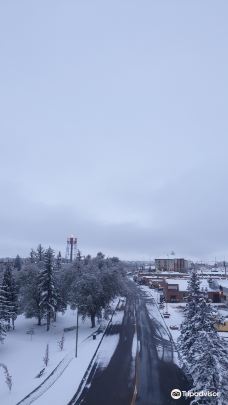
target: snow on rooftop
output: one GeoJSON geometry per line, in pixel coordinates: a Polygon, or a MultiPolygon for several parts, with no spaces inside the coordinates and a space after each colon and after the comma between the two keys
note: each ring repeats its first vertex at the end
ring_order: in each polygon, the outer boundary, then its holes
{"type": "MultiPolygon", "coordinates": [[[[179,291],[186,291],[188,286],[188,283],[189,279],[175,279],[167,278],[166,281],[169,284],[178,284],[179,286],[179,291]]],[[[205,289],[205,288],[209,291],[215,291],[215,290],[211,288],[206,279],[201,279],[200,282],[200,288],[203,289],[201,288],[205,289]]]]}
{"type": "Polygon", "coordinates": [[[218,284],[222,286],[223,287],[228,288],[228,279],[224,280],[223,279],[219,279],[218,281],[217,279],[218,284]]]}

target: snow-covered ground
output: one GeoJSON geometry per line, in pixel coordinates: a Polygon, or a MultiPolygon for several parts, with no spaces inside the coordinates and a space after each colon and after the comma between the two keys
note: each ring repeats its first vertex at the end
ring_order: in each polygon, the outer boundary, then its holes
{"type": "MultiPolygon", "coordinates": [[[[35,319],[27,319],[22,315],[18,317],[15,325],[16,329],[8,333],[3,345],[0,345],[0,354],[1,362],[7,365],[9,372],[12,376],[13,387],[10,393],[4,381],[4,378],[0,378],[0,404],[9,405],[15,405],[44,381],[55,368],[61,360],[65,358],[63,368],[68,365],[59,379],[54,384],[49,391],[53,393],[54,397],[49,396],[45,393],[45,401],[42,396],[34,402],[38,405],[44,405],[53,403],[62,405],[71,399],[75,392],[101,339],[102,334],[97,335],[97,340],[92,340],[92,334],[95,330],[90,328],[90,319],[83,320],[79,318],[78,358],[75,358],[75,330],[69,331],[64,333],[65,339],[64,350],[60,351],[58,343],[63,333],[64,328],[75,326],[76,322],[76,313],[68,308],[64,315],[58,314],[57,322],[51,325],[51,330],[47,332],[44,325],[39,327],[35,324],[35,319]],[[43,359],[47,343],[49,346],[49,353],[50,361],[42,377],[36,378],[37,375],[44,367],[43,359]],[[32,337],[25,332],[34,327],[34,334],[32,337]]],[[[45,383],[47,386],[54,382],[50,378],[50,382],[45,383]]],[[[25,401],[26,405],[32,402],[25,401]]],[[[62,371],[60,366],[60,375],[62,371]]]]}
{"type": "MultiPolygon", "coordinates": [[[[76,392],[87,369],[102,336],[100,335],[98,342],[89,339],[83,342],[79,347],[78,358],[74,358],[61,376],[49,390],[37,400],[35,401],[34,405],[44,405],[48,404],[61,405],[67,404],[72,398],[76,392]]],[[[96,361],[99,361],[99,366],[106,367],[111,357],[114,352],[119,340],[119,335],[106,335],[99,350],[96,361]]],[[[123,316],[123,311],[115,313],[112,320],[112,324],[121,324],[123,316]]]]}

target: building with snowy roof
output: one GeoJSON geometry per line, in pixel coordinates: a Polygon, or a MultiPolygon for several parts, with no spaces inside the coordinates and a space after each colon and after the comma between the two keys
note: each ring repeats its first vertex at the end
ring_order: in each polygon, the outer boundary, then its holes
{"type": "MultiPolygon", "coordinates": [[[[166,279],[163,287],[163,291],[166,302],[185,302],[187,295],[188,279],[173,279],[169,278],[166,279]]],[[[200,285],[202,292],[204,292],[207,299],[213,301],[211,302],[218,303],[226,301],[226,295],[221,288],[212,287],[206,279],[202,279],[200,285]]]]}

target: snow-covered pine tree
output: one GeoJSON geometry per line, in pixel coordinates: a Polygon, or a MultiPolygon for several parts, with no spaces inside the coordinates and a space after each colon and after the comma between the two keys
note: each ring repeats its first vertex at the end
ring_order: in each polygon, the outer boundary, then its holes
{"type": "Polygon", "coordinates": [[[41,273],[40,278],[40,282],[39,287],[41,295],[40,307],[41,307],[46,317],[47,321],[47,332],[50,328],[51,319],[55,317],[55,314],[57,306],[57,298],[55,282],[54,275],[54,251],[50,247],[45,251],[44,264],[44,269],[41,273]]]}
{"type": "Polygon", "coordinates": [[[65,291],[64,287],[65,286],[61,284],[61,278],[57,278],[55,281],[56,293],[56,308],[54,318],[55,322],[56,320],[56,314],[57,312],[61,312],[64,313],[67,307],[67,291],[65,291]]]}
{"type": "Polygon", "coordinates": [[[31,248],[30,255],[30,261],[31,263],[35,263],[36,261],[36,253],[33,248],[32,250],[31,248]]]}
{"type": "Polygon", "coordinates": [[[0,343],[4,343],[3,342],[6,335],[6,328],[4,320],[3,321],[0,317],[0,343]]]}
{"type": "Polygon", "coordinates": [[[45,253],[46,253],[44,248],[43,248],[41,244],[39,244],[36,251],[36,262],[43,262],[45,259],[45,253]]]}
{"type": "Polygon", "coordinates": [[[22,266],[22,261],[19,255],[17,255],[14,262],[14,265],[17,270],[20,271],[22,266]]]}
{"type": "Polygon", "coordinates": [[[5,294],[1,286],[0,287],[0,341],[2,344],[6,335],[6,329],[7,331],[6,322],[9,318],[8,309],[8,305],[6,299],[5,294]]]}
{"type": "Polygon", "coordinates": [[[4,272],[2,284],[2,288],[4,292],[6,300],[7,300],[8,304],[9,314],[8,312],[9,317],[8,320],[10,323],[10,319],[12,322],[13,330],[15,327],[14,323],[17,317],[18,309],[18,297],[16,285],[14,277],[12,271],[11,266],[10,268],[9,264],[4,272]]]}
{"type": "Polygon", "coordinates": [[[195,330],[197,335],[200,331],[210,332],[215,332],[214,324],[218,319],[219,315],[218,314],[211,305],[210,303],[207,303],[205,297],[201,297],[197,307],[197,310],[192,320],[194,323],[195,330]]]}
{"type": "Polygon", "coordinates": [[[82,274],[84,263],[84,261],[81,254],[80,250],[78,250],[76,257],[74,261],[73,266],[76,270],[78,274],[82,274]]]}
{"type": "Polygon", "coordinates": [[[61,272],[62,266],[62,258],[60,250],[56,258],[54,268],[55,283],[56,291],[56,296],[57,302],[56,309],[54,317],[54,321],[56,321],[57,310],[63,313],[66,309],[67,305],[67,301],[66,297],[67,295],[67,291],[65,291],[65,287],[63,283],[62,284],[63,273],[61,272]]]}
{"type": "Polygon", "coordinates": [[[0,315],[1,318],[4,319],[6,326],[6,327],[9,332],[10,328],[11,312],[11,307],[9,299],[9,294],[5,285],[1,285],[1,301],[2,301],[0,305],[1,305],[0,311],[2,315],[0,315]]]}
{"type": "Polygon", "coordinates": [[[206,301],[203,297],[199,303],[198,310],[194,318],[196,332],[194,341],[189,350],[189,361],[188,370],[192,377],[193,383],[192,391],[212,391],[220,393],[219,398],[215,397],[207,397],[197,398],[192,401],[191,404],[226,405],[228,401],[228,349],[227,344],[224,339],[221,339],[214,327],[215,319],[216,319],[214,311],[210,304],[206,303],[206,301]]]}
{"type": "Polygon", "coordinates": [[[61,253],[59,250],[59,252],[56,259],[55,266],[55,270],[58,272],[60,272],[62,267],[62,260],[61,253]]]}
{"type": "Polygon", "coordinates": [[[198,309],[199,303],[203,295],[200,289],[200,281],[197,272],[193,269],[190,279],[188,283],[187,303],[184,312],[184,319],[181,325],[180,330],[180,335],[178,339],[178,347],[181,354],[182,361],[186,365],[188,364],[189,350],[194,342],[195,338],[196,331],[195,324],[193,319],[196,314],[198,309]]]}

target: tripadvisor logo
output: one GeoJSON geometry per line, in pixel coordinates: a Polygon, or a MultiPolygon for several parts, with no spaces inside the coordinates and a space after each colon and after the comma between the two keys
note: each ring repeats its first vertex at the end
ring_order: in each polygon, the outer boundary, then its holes
{"type": "Polygon", "coordinates": [[[178,389],[173,389],[171,392],[171,397],[174,399],[179,399],[182,395],[181,391],[178,389]]]}
{"type": "Polygon", "coordinates": [[[211,391],[202,391],[196,392],[189,390],[191,391],[181,391],[178,389],[173,389],[171,392],[171,397],[176,400],[176,399],[180,399],[182,396],[186,398],[187,397],[219,397],[220,395],[220,393],[219,392],[211,391]]]}

